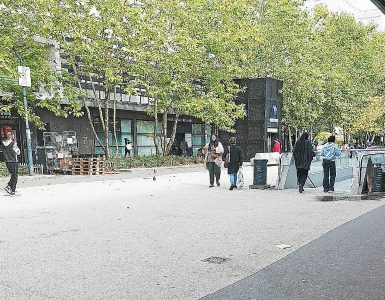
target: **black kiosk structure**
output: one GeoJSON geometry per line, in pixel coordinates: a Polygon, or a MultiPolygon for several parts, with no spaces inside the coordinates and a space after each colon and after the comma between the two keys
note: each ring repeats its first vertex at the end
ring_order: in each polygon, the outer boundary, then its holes
{"type": "Polygon", "coordinates": [[[255,156],[256,153],[261,153],[272,152],[272,148],[274,144],[274,140],[278,139],[282,142],[282,94],[283,82],[279,80],[271,78],[244,78],[234,80],[242,89],[235,100],[237,104],[244,104],[246,113],[245,118],[237,121],[234,127],[236,133],[231,133],[220,131],[218,133],[219,139],[226,145],[228,145],[228,139],[232,136],[236,136],[237,144],[243,149],[244,160],[248,160],[255,156]]]}

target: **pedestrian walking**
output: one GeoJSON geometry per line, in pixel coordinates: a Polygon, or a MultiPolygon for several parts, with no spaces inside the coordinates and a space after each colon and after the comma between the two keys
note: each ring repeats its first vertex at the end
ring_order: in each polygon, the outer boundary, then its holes
{"type": "Polygon", "coordinates": [[[336,168],[335,159],[341,155],[341,152],[339,148],[335,143],[335,136],[330,136],[327,143],[326,143],[321,151],[321,155],[323,158],[323,164],[322,162],[324,174],[323,184],[324,192],[334,191],[334,186],[336,175],[336,168]]]}
{"type": "Polygon", "coordinates": [[[278,153],[282,152],[281,151],[281,144],[278,139],[275,139],[273,147],[273,152],[278,153]]]}
{"type": "Polygon", "coordinates": [[[230,178],[230,190],[232,190],[237,187],[238,172],[243,163],[242,152],[240,147],[236,145],[236,138],[232,136],[229,140],[230,145],[225,149],[224,156],[226,158],[227,164],[228,173],[230,178]]]}
{"type": "Polygon", "coordinates": [[[304,132],[294,146],[294,150],[293,154],[297,171],[297,180],[300,194],[304,191],[304,186],[307,179],[311,164],[312,161],[315,155],[312,144],[309,140],[309,136],[307,132],[304,132]]]}
{"type": "Polygon", "coordinates": [[[175,139],[172,145],[172,155],[179,156],[180,154],[180,148],[178,144],[178,141],[176,140],[175,139]]]}
{"type": "Polygon", "coordinates": [[[126,138],[125,139],[125,157],[129,156],[129,158],[131,153],[132,147],[131,141],[126,138]]]}
{"type": "Polygon", "coordinates": [[[184,140],[180,143],[181,155],[181,156],[186,157],[188,156],[188,143],[184,140]]]}
{"type": "Polygon", "coordinates": [[[6,139],[2,141],[1,146],[3,153],[5,163],[8,170],[11,175],[11,177],[6,187],[5,186],[5,191],[13,196],[15,194],[18,177],[18,163],[17,156],[20,155],[20,150],[17,145],[17,144],[14,140],[14,136],[12,131],[6,131],[6,139]]]}
{"type": "Polygon", "coordinates": [[[220,179],[221,171],[222,157],[224,150],[222,143],[218,141],[216,135],[212,135],[209,143],[204,146],[205,162],[206,167],[209,171],[210,187],[214,187],[214,176],[216,181],[217,186],[220,186],[220,179]]]}

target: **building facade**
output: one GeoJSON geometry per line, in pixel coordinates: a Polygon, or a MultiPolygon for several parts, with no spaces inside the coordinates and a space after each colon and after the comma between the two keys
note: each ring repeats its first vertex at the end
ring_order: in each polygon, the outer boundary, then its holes
{"type": "MultiPolygon", "coordinates": [[[[242,120],[238,120],[235,125],[235,133],[230,133],[217,130],[216,128],[190,116],[179,116],[175,139],[175,144],[179,147],[184,140],[188,145],[187,154],[196,156],[210,138],[211,133],[217,133],[226,146],[229,136],[236,136],[239,144],[243,150],[245,159],[251,158],[258,152],[270,152],[275,138],[281,139],[282,135],[282,93],[282,82],[271,78],[246,78],[235,81],[244,89],[235,99],[237,104],[244,104],[246,111],[246,117],[242,120]]],[[[124,156],[125,150],[125,139],[131,140],[133,148],[131,155],[155,155],[156,151],[153,139],[154,125],[154,118],[146,113],[149,106],[147,97],[129,96],[122,94],[116,101],[116,141],[115,139],[113,121],[113,109],[110,110],[110,128],[109,137],[110,153],[116,153],[117,148],[120,156],[124,156]]],[[[31,123],[31,130],[32,146],[35,159],[35,163],[44,163],[44,132],[76,132],[77,154],[104,154],[103,149],[98,143],[94,136],[92,128],[85,111],[81,117],[59,117],[44,109],[37,109],[36,113],[45,125],[45,130],[40,130],[31,123]]],[[[3,113],[0,117],[0,129],[5,130],[13,130],[22,151],[21,161],[25,161],[26,153],[26,140],[24,136],[24,120],[13,113],[3,113]]],[[[96,103],[90,98],[88,102],[93,125],[100,139],[105,139],[98,110],[96,103]]],[[[168,121],[168,133],[171,134],[175,119],[175,115],[170,115],[168,121]]]]}
{"type": "MultiPolygon", "coordinates": [[[[116,144],[118,144],[118,151],[119,155],[123,156],[125,152],[125,138],[132,142],[133,150],[133,155],[155,155],[156,151],[153,139],[154,125],[154,118],[150,116],[144,111],[139,110],[121,109],[116,110],[116,141],[115,139],[113,121],[113,115],[110,116],[110,126],[109,139],[110,153],[116,153],[116,144]]],[[[70,117],[66,118],[58,117],[47,111],[39,109],[38,114],[45,125],[46,131],[60,132],[67,131],[72,131],[76,132],[78,145],[78,150],[79,154],[104,154],[103,149],[98,143],[95,138],[89,121],[85,114],[80,117],[70,117]]],[[[211,134],[211,127],[206,125],[202,122],[189,116],[179,116],[175,140],[179,146],[183,140],[187,142],[189,155],[196,155],[206,142],[211,134]]],[[[104,133],[102,128],[98,110],[95,108],[90,108],[94,127],[100,139],[104,140],[104,133]]],[[[33,143],[37,147],[44,147],[43,132],[35,128],[33,135],[32,133],[33,143]]],[[[168,132],[171,133],[173,125],[174,115],[170,115],[168,125],[168,132]]]]}

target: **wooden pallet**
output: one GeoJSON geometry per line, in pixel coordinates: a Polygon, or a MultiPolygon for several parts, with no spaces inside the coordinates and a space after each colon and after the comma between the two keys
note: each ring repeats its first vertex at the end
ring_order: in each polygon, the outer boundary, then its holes
{"type": "Polygon", "coordinates": [[[74,158],[71,163],[71,170],[73,175],[97,175],[104,174],[106,169],[105,166],[105,161],[104,157],[92,157],[90,158],[74,158]]]}

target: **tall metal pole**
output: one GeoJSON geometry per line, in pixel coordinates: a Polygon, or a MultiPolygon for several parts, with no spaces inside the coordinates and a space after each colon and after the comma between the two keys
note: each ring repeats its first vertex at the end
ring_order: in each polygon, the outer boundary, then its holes
{"type": "MultiPolygon", "coordinates": [[[[23,97],[23,102],[25,117],[24,116],[25,122],[25,130],[27,145],[28,168],[29,176],[34,176],[33,165],[32,147],[31,140],[31,135],[29,126],[28,109],[27,100],[26,95],[27,95],[26,91],[26,87],[24,86],[22,91],[23,97]]],[[[23,60],[14,47],[13,48],[14,52],[18,58],[20,62],[20,65],[23,66],[23,60]]]]}
{"type": "Polygon", "coordinates": [[[29,125],[28,114],[28,110],[26,94],[26,87],[23,87],[23,101],[25,116],[25,127],[27,143],[28,163],[29,176],[33,176],[34,175],[33,164],[32,147],[31,142],[31,135],[29,125]]]}

